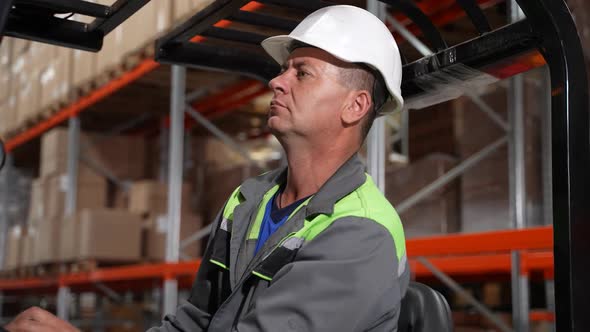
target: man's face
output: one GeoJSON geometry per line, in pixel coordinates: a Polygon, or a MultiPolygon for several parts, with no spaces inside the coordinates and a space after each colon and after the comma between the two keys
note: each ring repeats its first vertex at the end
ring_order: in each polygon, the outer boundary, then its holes
{"type": "Polygon", "coordinates": [[[342,62],[325,51],[315,48],[303,47],[293,51],[287,61],[282,67],[282,72],[268,84],[274,93],[270,106],[268,118],[268,125],[272,132],[279,138],[293,136],[310,138],[319,137],[331,137],[330,134],[338,134],[337,132],[341,127],[340,113],[350,90],[343,85],[340,81],[338,64],[342,62]]]}

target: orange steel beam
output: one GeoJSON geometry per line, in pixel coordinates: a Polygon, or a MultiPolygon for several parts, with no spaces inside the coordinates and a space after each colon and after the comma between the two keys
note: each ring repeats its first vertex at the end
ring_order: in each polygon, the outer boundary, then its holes
{"type": "MultiPolygon", "coordinates": [[[[511,268],[511,258],[509,253],[504,254],[486,255],[477,255],[461,257],[447,257],[427,258],[431,263],[443,272],[449,275],[454,276],[479,274],[502,273],[509,273],[511,268]]],[[[418,277],[432,276],[434,274],[418,261],[410,258],[409,262],[411,271],[418,277]]]]}
{"type": "MultiPolygon", "coordinates": [[[[456,256],[436,257],[432,258],[426,257],[431,263],[445,273],[454,276],[481,274],[506,273],[511,273],[511,253],[503,253],[501,254],[483,254],[460,256],[456,256]]],[[[553,253],[549,251],[541,252],[522,252],[523,267],[521,265],[521,273],[528,275],[531,271],[547,271],[553,270],[553,253]]],[[[410,257],[409,263],[411,269],[417,277],[431,276],[433,273],[418,261],[410,257]]]]}
{"type": "Polygon", "coordinates": [[[59,280],[60,284],[67,285],[86,284],[98,282],[106,282],[130,280],[148,279],[157,278],[173,278],[184,275],[195,275],[201,263],[200,259],[192,261],[174,263],[146,264],[124,267],[103,269],[99,269],[90,272],[65,275],[61,276],[59,280]]]}
{"type": "MultiPolygon", "coordinates": [[[[264,7],[265,6],[261,3],[255,1],[251,1],[245,5],[240,8],[240,10],[252,12],[260,9],[264,7]]],[[[222,28],[226,28],[230,26],[233,22],[231,20],[223,19],[214,24],[213,26],[215,27],[222,28]]],[[[197,35],[190,39],[191,42],[201,42],[207,39],[203,36],[197,35]]]]}
{"type": "Polygon", "coordinates": [[[26,279],[10,279],[0,280],[0,290],[19,290],[36,289],[57,287],[58,283],[55,278],[28,278],[26,279]]]}
{"type": "Polygon", "coordinates": [[[532,310],[529,315],[530,322],[531,321],[537,321],[554,322],[555,320],[555,315],[553,312],[540,310],[532,310]]]}
{"type": "Polygon", "coordinates": [[[60,111],[48,119],[36,125],[22,133],[15,136],[7,141],[5,147],[8,152],[12,151],[18,146],[23,144],[33,139],[70,118],[77,115],[85,109],[107,97],[118,90],[158,67],[160,64],[151,59],[146,59],[133,69],[123,74],[119,77],[114,79],[105,85],[91,92],[60,111]]]}
{"type": "MultiPolygon", "coordinates": [[[[186,262],[172,263],[146,264],[115,268],[99,269],[91,272],[63,275],[58,278],[41,278],[0,280],[0,290],[24,290],[47,289],[55,288],[59,285],[67,286],[86,285],[91,285],[98,282],[114,282],[153,279],[188,277],[194,277],[199,268],[201,261],[195,260],[186,262]]],[[[442,271],[452,276],[461,276],[497,273],[503,274],[511,272],[511,256],[508,252],[499,254],[483,254],[456,256],[436,257],[428,258],[430,262],[442,271]]],[[[523,266],[527,274],[531,271],[553,271],[553,253],[549,251],[541,251],[539,252],[522,252],[523,266]]],[[[432,276],[432,272],[415,259],[410,258],[409,262],[410,268],[416,277],[425,277],[432,276]]]]}
{"type": "Polygon", "coordinates": [[[553,275],[554,271],[554,257],[553,252],[521,252],[521,274],[528,275],[530,271],[535,271],[539,270],[544,272],[544,277],[547,278],[553,275]]]}
{"type": "Polygon", "coordinates": [[[519,230],[507,230],[468,234],[453,234],[422,238],[408,239],[406,245],[407,251],[409,257],[426,256],[461,255],[478,254],[484,252],[504,252],[514,250],[522,250],[553,249],[553,231],[552,227],[538,227],[519,230]]]}

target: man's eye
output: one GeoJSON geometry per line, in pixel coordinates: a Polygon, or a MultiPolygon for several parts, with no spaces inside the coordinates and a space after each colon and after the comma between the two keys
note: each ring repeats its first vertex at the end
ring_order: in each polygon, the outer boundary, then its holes
{"type": "Polygon", "coordinates": [[[297,76],[298,78],[302,78],[308,75],[309,74],[303,71],[297,71],[297,76]]]}

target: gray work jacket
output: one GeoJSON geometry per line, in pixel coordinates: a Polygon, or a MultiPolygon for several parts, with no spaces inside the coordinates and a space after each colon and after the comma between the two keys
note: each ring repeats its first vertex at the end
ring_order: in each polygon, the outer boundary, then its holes
{"type": "Polygon", "coordinates": [[[286,180],[286,167],[246,180],[237,191],[241,202],[232,211],[231,236],[220,240],[220,225],[228,223],[222,209],[214,223],[214,232],[211,236],[188,301],[180,305],[174,315],[166,315],[162,325],[148,331],[208,331],[212,332],[299,331],[396,331],[401,301],[410,282],[401,223],[395,236],[403,241],[393,241],[391,223],[399,218],[387,201],[379,192],[364,171],[364,166],[356,154],[342,166],[309,201],[269,238],[260,251],[254,256],[255,240],[248,237],[253,221],[261,208],[263,197],[271,189],[286,180]],[[262,279],[252,274],[284,238],[300,229],[318,216],[332,218],[327,226],[312,239],[305,242],[274,270],[272,278],[262,279]],[[227,243],[227,270],[212,264],[216,243],[227,243]],[[371,218],[371,211],[387,211],[387,220],[378,222],[371,218]],[[399,246],[403,246],[401,257],[399,246]]]}

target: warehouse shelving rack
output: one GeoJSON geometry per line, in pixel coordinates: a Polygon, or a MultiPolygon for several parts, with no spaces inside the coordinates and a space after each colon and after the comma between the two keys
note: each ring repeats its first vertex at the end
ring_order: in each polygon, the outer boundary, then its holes
{"type": "MultiPolygon", "coordinates": [[[[590,326],[583,312],[583,294],[588,294],[588,286],[581,282],[589,276],[590,271],[581,261],[588,250],[583,244],[588,232],[584,217],[589,211],[583,200],[588,194],[589,177],[584,171],[590,167],[587,140],[588,135],[587,86],[582,55],[576,30],[565,4],[561,1],[537,0],[523,0],[517,1],[527,18],[496,30],[491,29],[475,2],[461,0],[453,5],[454,11],[436,17],[425,15],[427,8],[412,5],[411,1],[383,1],[404,12],[414,24],[407,30],[416,34],[419,30],[435,53],[412,62],[404,63],[403,93],[409,103],[427,100],[438,103],[458,96],[445,94],[452,88],[456,91],[463,91],[460,81],[466,79],[487,83],[497,79],[507,78],[547,64],[551,73],[552,132],[553,196],[554,246],[544,247],[544,251],[520,255],[516,261],[513,254],[498,253],[488,257],[490,264],[474,268],[469,262],[475,263],[482,257],[468,255],[431,258],[437,268],[451,275],[489,271],[495,267],[514,273],[515,265],[517,277],[526,276],[529,270],[542,270],[547,279],[552,279],[551,264],[555,259],[557,331],[584,331],[590,326]],[[460,11],[472,20],[480,35],[472,40],[449,47],[435,27],[447,21],[460,11]],[[470,71],[457,70],[459,64],[467,67],[470,71]],[[553,253],[546,251],[553,247],[553,253]]],[[[156,56],[159,62],[216,70],[238,72],[262,80],[268,80],[277,70],[277,66],[251,47],[247,51],[237,52],[228,47],[208,44],[207,40],[229,39],[234,43],[252,44],[260,39],[258,34],[232,31],[232,21],[238,21],[253,24],[266,24],[275,29],[288,31],[298,21],[252,13],[266,6],[284,7],[306,12],[330,4],[326,2],[277,0],[259,1],[233,1],[225,0],[216,2],[187,21],[158,42],[156,56]]],[[[181,160],[178,149],[182,135],[182,119],[185,108],[183,82],[184,69],[173,65],[171,124],[172,149],[170,162],[181,160]]],[[[374,177],[379,179],[383,173],[382,138],[378,128],[372,132],[369,166],[374,177]]],[[[59,122],[70,118],[85,108],[83,104],[55,122],[47,121],[25,134],[26,139],[7,144],[11,150],[59,122]]],[[[407,243],[410,255],[427,255],[416,248],[437,248],[440,255],[443,242],[453,237],[442,237],[407,243]]],[[[160,279],[169,281],[165,307],[168,312],[176,306],[175,273],[161,273],[160,279]]],[[[131,267],[115,278],[133,277],[141,267],[131,267]]],[[[432,272],[419,262],[412,265],[417,274],[432,272]]],[[[30,283],[23,281],[23,285],[44,285],[49,281],[55,291],[55,281],[40,280],[30,283]]],[[[178,180],[170,177],[171,201],[178,186],[178,180]]],[[[520,302],[514,319],[523,320],[522,309],[526,303],[520,302]]],[[[501,232],[489,232],[489,242],[497,242],[501,232]]],[[[178,239],[170,238],[168,250],[174,256],[174,247],[171,243],[179,243],[178,239]]],[[[550,319],[545,313],[535,313],[526,317],[550,319]]],[[[164,266],[185,268],[184,263],[169,262],[164,266]]],[[[178,207],[171,206],[169,213],[173,221],[178,207]]],[[[7,291],[13,287],[8,283],[0,283],[2,289],[7,291]]],[[[514,201],[522,200],[522,192],[515,192],[514,201]]],[[[528,250],[514,243],[510,250],[528,250]]],[[[198,263],[194,262],[186,269],[194,271],[198,263]]],[[[59,289],[65,289],[67,282],[58,283],[59,289]]],[[[146,61],[144,65],[150,67],[158,64],[146,61]]],[[[518,144],[517,140],[509,139],[508,144],[518,144]]],[[[168,271],[163,265],[154,270],[168,271]]],[[[458,175],[467,168],[455,169],[458,175]]],[[[520,178],[523,174],[514,173],[513,177],[520,178]]],[[[463,243],[455,238],[451,243],[463,243]]],[[[513,284],[523,282],[513,278],[513,284]]]]}
{"type": "MultiPolygon", "coordinates": [[[[412,273],[417,280],[429,280],[441,273],[459,280],[475,275],[484,276],[509,277],[511,272],[511,250],[522,250],[524,254],[519,274],[524,283],[533,274],[539,274],[548,279],[553,279],[553,231],[551,227],[539,227],[521,230],[511,230],[470,234],[463,234],[411,239],[406,242],[412,273]],[[503,238],[502,242],[496,241],[499,236],[503,238]]],[[[178,280],[180,288],[189,289],[201,260],[192,261],[141,265],[124,267],[99,269],[87,272],[43,278],[34,278],[11,280],[0,280],[0,290],[9,296],[34,293],[35,295],[54,294],[61,287],[68,287],[72,292],[93,291],[100,292],[105,286],[114,291],[132,290],[137,291],[153,287],[165,280],[178,280]]],[[[553,313],[546,311],[526,311],[530,320],[554,320],[553,313]]]]}

